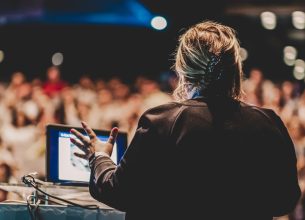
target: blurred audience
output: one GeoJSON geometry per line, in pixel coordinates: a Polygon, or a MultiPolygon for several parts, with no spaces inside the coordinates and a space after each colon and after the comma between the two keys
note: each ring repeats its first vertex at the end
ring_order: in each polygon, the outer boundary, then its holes
{"type": "MultiPolygon", "coordinates": [[[[50,67],[47,71],[47,80],[43,83],[39,78],[29,82],[22,72],[13,73],[9,83],[0,83],[0,182],[9,182],[11,175],[17,179],[29,172],[38,171],[42,179],[45,174],[45,168],[45,125],[49,123],[60,123],[79,127],[81,120],[87,121],[92,128],[108,130],[117,125],[120,130],[127,133],[130,142],[136,128],[139,117],[143,112],[152,107],[172,101],[171,92],[175,88],[176,80],[173,74],[162,74],[161,83],[146,77],[138,77],[134,84],[130,85],[115,77],[107,81],[100,79],[94,81],[87,75],[82,76],[77,84],[72,85],[62,80],[60,70],[56,67],[50,67]]],[[[250,71],[249,76],[244,82],[243,87],[244,92],[243,101],[261,107],[273,109],[282,119],[286,125],[294,143],[298,160],[298,166],[301,187],[305,192],[305,93],[298,82],[285,81],[276,83],[264,78],[263,72],[259,69],[255,68],[250,71]]],[[[292,214],[291,219],[303,219],[304,202],[301,201],[296,212],[292,214]]],[[[5,193],[0,191],[0,201],[5,197],[5,193]]]]}
{"type": "Polygon", "coordinates": [[[37,171],[42,179],[45,175],[45,126],[49,123],[59,123],[74,126],[80,126],[80,121],[87,121],[91,127],[98,129],[109,130],[114,126],[118,126],[122,132],[126,132],[130,141],[136,128],[139,116],[149,108],[172,100],[170,95],[161,91],[159,83],[151,79],[140,77],[136,81],[136,85],[129,85],[123,82],[120,78],[114,77],[107,81],[100,79],[94,81],[87,75],[82,76],[77,84],[70,84],[62,80],[60,70],[56,67],[49,67],[46,73],[47,80],[44,82],[36,78],[29,82],[22,72],[13,73],[9,83],[0,82],[0,137],[2,141],[0,151],[0,163],[2,158],[8,158],[8,152],[11,156],[11,160],[8,166],[15,166],[11,173],[18,180],[26,173],[37,171]]]}
{"type": "Polygon", "coordinates": [[[53,97],[59,94],[66,85],[66,83],[61,79],[61,75],[60,71],[57,67],[53,66],[54,67],[50,67],[47,71],[47,80],[43,85],[43,89],[46,94],[51,97],[53,97]]]}
{"type": "MultiPolygon", "coordinates": [[[[11,168],[8,164],[4,163],[0,163],[0,182],[9,182],[10,176],[11,178],[11,172],[12,174],[11,168]]],[[[5,201],[8,197],[8,192],[4,190],[0,189],[0,202],[5,201]]]]}

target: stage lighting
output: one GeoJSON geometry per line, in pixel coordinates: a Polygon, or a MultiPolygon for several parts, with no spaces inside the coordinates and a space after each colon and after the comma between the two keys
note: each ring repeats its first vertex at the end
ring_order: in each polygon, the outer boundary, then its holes
{"type": "Polygon", "coordinates": [[[0,51],[0,63],[3,62],[4,58],[4,53],[1,49],[0,51]]]}
{"type": "Polygon", "coordinates": [[[240,51],[241,60],[244,61],[248,58],[248,52],[244,47],[243,49],[241,46],[240,51]]]}
{"type": "Polygon", "coordinates": [[[289,66],[293,66],[295,62],[295,60],[297,56],[297,51],[295,47],[291,46],[287,46],[285,47],[284,48],[283,52],[284,60],[285,64],[289,66]]]}
{"type": "Polygon", "coordinates": [[[55,53],[52,57],[52,63],[54,66],[58,66],[62,64],[63,62],[63,54],[59,52],[55,53]]]}
{"type": "Polygon", "coordinates": [[[158,30],[162,30],[166,28],[167,26],[167,22],[165,18],[161,16],[157,16],[153,18],[152,18],[151,22],[151,26],[155,29],[158,30]]]}
{"type": "Polygon", "coordinates": [[[260,16],[262,25],[265,29],[272,30],[276,28],[277,21],[276,20],[276,16],[273,12],[267,11],[263,12],[262,12],[260,16]]]}
{"type": "Polygon", "coordinates": [[[305,29],[305,13],[301,11],[294,11],[292,14],[292,20],[293,26],[297,29],[305,29]]]}
{"type": "Polygon", "coordinates": [[[299,80],[303,80],[305,77],[305,73],[303,72],[295,72],[294,70],[293,74],[295,78],[295,79],[299,80]]]}
{"type": "Polygon", "coordinates": [[[304,60],[298,59],[295,62],[295,66],[293,72],[294,77],[298,80],[301,80],[305,78],[305,64],[304,60]]]}

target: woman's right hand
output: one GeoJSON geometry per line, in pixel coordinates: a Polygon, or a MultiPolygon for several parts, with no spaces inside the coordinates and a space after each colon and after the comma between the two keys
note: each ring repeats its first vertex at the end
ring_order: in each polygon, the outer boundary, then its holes
{"type": "Polygon", "coordinates": [[[108,142],[103,142],[99,139],[95,133],[85,122],[81,122],[82,126],[87,134],[88,134],[89,138],[88,138],[81,133],[75,129],[71,129],[71,133],[75,135],[78,139],[71,138],[71,142],[77,146],[78,148],[84,152],[84,154],[79,153],[75,152],[74,154],[80,158],[89,160],[89,159],[96,151],[96,149],[99,149],[99,151],[104,153],[108,156],[111,156],[113,149],[114,144],[116,140],[118,132],[118,128],[116,127],[115,127],[111,130],[110,135],[107,141],[108,142]]]}

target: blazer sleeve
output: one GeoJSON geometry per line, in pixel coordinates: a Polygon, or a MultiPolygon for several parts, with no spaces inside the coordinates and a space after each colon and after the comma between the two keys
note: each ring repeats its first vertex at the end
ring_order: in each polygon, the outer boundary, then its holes
{"type": "Polygon", "coordinates": [[[279,116],[278,116],[273,112],[273,117],[280,134],[280,138],[276,142],[276,146],[274,146],[276,154],[274,156],[271,161],[272,161],[271,180],[272,180],[271,193],[273,216],[281,216],[290,213],[295,207],[300,197],[300,189],[298,184],[298,180],[296,164],[297,161],[295,153],[294,145],[285,126],[279,116]]]}
{"type": "Polygon", "coordinates": [[[97,156],[91,162],[90,160],[91,174],[89,188],[90,193],[95,199],[121,211],[126,211],[132,204],[136,198],[135,197],[138,193],[135,191],[139,188],[136,188],[142,185],[143,177],[145,170],[149,163],[148,156],[153,154],[151,153],[152,147],[156,142],[156,133],[149,119],[144,114],[141,117],[134,137],[122,158],[119,165],[117,167],[109,157],[105,156],[97,156]]]}

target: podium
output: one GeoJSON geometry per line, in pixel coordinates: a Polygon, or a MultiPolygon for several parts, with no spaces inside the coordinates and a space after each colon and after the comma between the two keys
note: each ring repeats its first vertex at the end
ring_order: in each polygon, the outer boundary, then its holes
{"type": "MultiPolygon", "coordinates": [[[[108,209],[90,210],[77,207],[64,206],[50,205],[40,205],[37,209],[37,220],[125,220],[125,213],[112,209],[108,209]]],[[[32,220],[32,219],[26,204],[15,204],[17,203],[10,204],[6,204],[0,203],[0,219],[3,220],[32,220]]]]}
{"type": "MultiPolygon", "coordinates": [[[[50,194],[76,203],[80,205],[94,205],[98,206],[98,209],[91,209],[91,210],[79,207],[68,205],[39,204],[35,210],[35,216],[37,220],[125,220],[125,213],[114,209],[102,203],[98,202],[91,197],[89,193],[88,187],[62,186],[55,185],[49,184],[51,185],[43,185],[38,188],[50,194]]],[[[17,200],[8,200],[0,203],[0,220],[33,220],[33,210],[30,210],[26,201],[26,197],[34,193],[36,189],[23,185],[25,184],[12,184],[0,183],[0,189],[16,194],[20,198],[17,200]]]]}

